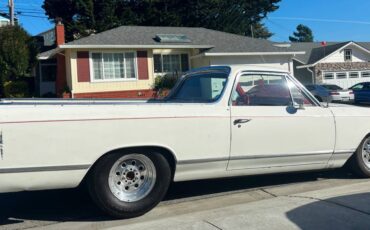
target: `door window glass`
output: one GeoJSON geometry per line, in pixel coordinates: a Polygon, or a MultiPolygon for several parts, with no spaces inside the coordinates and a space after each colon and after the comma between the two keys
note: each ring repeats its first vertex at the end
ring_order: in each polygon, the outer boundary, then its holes
{"type": "Polygon", "coordinates": [[[289,79],[287,79],[287,83],[290,90],[293,102],[300,105],[303,104],[306,106],[312,106],[314,105],[301,89],[298,87],[297,86],[294,82],[289,79]]]}
{"type": "Polygon", "coordinates": [[[306,95],[291,81],[286,79],[285,75],[263,74],[245,74],[240,77],[233,91],[232,98],[232,105],[237,106],[287,106],[291,105],[293,101],[298,104],[313,105],[306,95]]]}
{"type": "Polygon", "coordinates": [[[241,76],[233,92],[232,99],[232,104],[236,106],[288,106],[291,102],[290,92],[287,83],[284,76],[279,75],[257,74],[246,74],[241,76]]]}

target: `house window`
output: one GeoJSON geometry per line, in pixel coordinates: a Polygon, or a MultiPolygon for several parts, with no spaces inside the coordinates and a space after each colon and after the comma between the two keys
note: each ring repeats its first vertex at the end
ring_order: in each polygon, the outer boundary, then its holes
{"type": "Polygon", "coordinates": [[[336,73],[336,79],[346,79],[347,78],[347,74],[343,72],[339,73],[336,73]]]}
{"type": "Polygon", "coordinates": [[[362,78],[365,78],[370,77],[370,72],[362,72],[361,75],[362,78]]]}
{"type": "Polygon", "coordinates": [[[155,73],[168,73],[185,72],[189,70],[189,59],[188,54],[155,54],[153,55],[154,63],[154,67],[155,73]]]}
{"type": "Polygon", "coordinates": [[[97,81],[109,81],[129,79],[136,79],[136,71],[135,54],[134,52],[116,53],[99,53],[95,52],[91,54],[93,70],[93,79],[97,81]]]}
{"type": "Polygon", "coordinates": [[[349,74],[349,78],[359,78],[359,73],[357,72],[350,72],[349,74]]]}
{"type": "Polygon", "coordinates": [[[325,72],[324,77],[325,80],[334,79],[334,74],[332,73],[326,73],[325,72]]]}
{"type": "Polygon", "coordinates": [[[350,49],[345,49],[344,52],[344,60],[347,61],[352,61],[352,50],[350,49]]]}

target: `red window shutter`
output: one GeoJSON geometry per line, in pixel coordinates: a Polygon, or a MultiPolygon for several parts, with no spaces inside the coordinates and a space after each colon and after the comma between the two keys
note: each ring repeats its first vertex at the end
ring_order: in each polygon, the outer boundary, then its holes
{"type": "Polygon", "coordinates": [[[141,80],[145,80],[149,79],[148,66],[148,58],[147,51],[137,51],[137,56],[138,74],[138,79],[141,80]]]}
{"type": "Polygon", "coordinates": [[[77,72],[78,82],[90,82],[90,71],[89,56],[89,52],[85,51],[79,51],[81,52],[77,52],[77,72]]]}

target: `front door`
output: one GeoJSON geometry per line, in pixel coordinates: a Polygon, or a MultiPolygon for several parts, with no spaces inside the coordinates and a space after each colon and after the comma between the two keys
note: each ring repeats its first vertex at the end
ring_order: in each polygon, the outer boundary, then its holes
{"type": "Polygon", "coordinates": [[[228,170],[255,168],[275,167],[299,165],[316,164],[326,164],[333,152],[335,141],[335,127],[333,115],[329,109],[318,105],[287,76],[281,74],[271,73],[246,73],[239,76],[236,82],[231,100],[231,130],[232,136],[230,158],[228,170]]]}

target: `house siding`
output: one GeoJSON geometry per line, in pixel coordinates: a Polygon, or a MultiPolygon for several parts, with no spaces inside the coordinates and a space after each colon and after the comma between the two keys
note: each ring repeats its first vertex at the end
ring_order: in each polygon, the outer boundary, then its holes
{"type": "MultiPolygon", "coordinates": [[[[143,50],[121,49],[100,49],[96,50],[80,49],[71,49],[66,52],[67,64],[67,82],[74,98],[149,98],[154,96],[152,89],[154,85],[154,81],[155,77],[162,74],[154,74],[153,54],[187,53],[191,57],[197,53],[191,49],[149,49],[143,50]],[[81,53],[86,54],[86,52],[133,52],[137,52],[137,80],[127,79],[120,81],[93,81],[91,73],[88,79],[85,71],[91,71],[86,63],[85,55],[83,55],[83,60],[81,60],[81,53]],[[81,80],[81,74],[85,76],[81,80]]],[[[216,57],[204,57],[191,59],[189,63],[191,68],[203,67],[213,65],[248,65],[278,69],[286,71],[293,72],[293,65],[290,55],[279,55],[277,56],[238,56],[216,57]]]]}
{"type": "Polygon", "coordinates": [[[291,73],[293,73],[291,62],[292,62],[291,56],[288,55],[284,56],[283,55],[271,56],[263,55],[265,56],[259,55],[261,56],[230,56],[214,57],[210,57],[210,65],[248,65],[260,67],[264,67],[269,68],[282,70],[287,71],[291,73]]]}
{"type": "MultiPolygon", "coordinates": [[[[144,80],[125,80],[121,81],[101,82],[78,82],[78,75],[77,52],[86,51],[90,50],[71,50],[70,55],[71,82],[72,88],[71,86],[73,97],[80,97],[84,95],[88,97],[92,96],[87,93],[104,93],[106,92],[112,96],[112,92],[132,91],[139,90],[139,91],[148,90],[152,88],[154,80],[153,71],[153,62],[152,60],[153,54],[152,50],[147,50],[147,62],[148,78],[144,80]]],[[[121,51],[123,52],[132,51],[134,50],[122,49],[116,50],[118,49],[111,50],[105,49],[98,51],[110,52],[108,51],[115,52],[121,51]]],[[[141,94],[140,91],[136,93],[141,94]]],[[[102,94],[96,94],[99,96],[102,94]]]]}
{"type": "Polygon", "coordinates": [[[346,62],[344,59],[344,50],[347,49],[351,49],[352,51],[352,62],[368,62],[370,55],[364,51],[355,46],[351,45],[342,50],[337,51],[331,55],[321,61],[321,63],[331,63],[346,62]]]}
{"type": "Polygon", "coordinates": [[[124,98],[141,99],[145,99],[152,98],[156,96],[156,92],[150,89],[143,89],[141,90],[133,90],[119,91],[103,92],[83,93],[78,93],[74,94],[74,98],[124,98]]]}
{"type": "MultiPolygon", "coordinates": [[[[370,62],[342,62],[338,63],[320,63],[316,65],[314,69],[315,73],[315,77],[316,83],[324,83],[323,74],[323,73],[328,72],[334,72],[363,71],[369,71],[370,69],[370,62]]],[[[342,87],[347,88],[357,83],[369,80],[365,78],[356,78],[356,79],[334,80],[330,80],[331,83],[337,84],[342,87]]],[[[328,80],[324,82],[328,83],[328,80]]]]}

